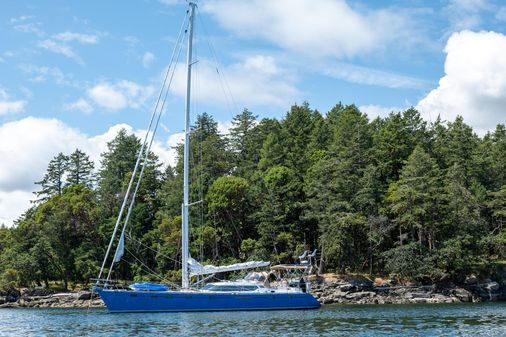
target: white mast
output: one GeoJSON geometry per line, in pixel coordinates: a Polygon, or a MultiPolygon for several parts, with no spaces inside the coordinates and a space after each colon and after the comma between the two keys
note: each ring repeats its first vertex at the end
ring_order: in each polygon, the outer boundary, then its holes
{"type": "Polygon", "coordinates": [[[189,252],[189,214],[188,210],[189,206],[189,184],[188,173],[189,169],[188,165],[189,161],[190,119],[191,68],[192,66],[192,48],[194,15],[196,4],[190,1],[190,13],[188,31],[187,67],[187,84],[186,99],[185,132],[184,155],[184,196],[182,208],[182,288],[189,288],[189,268],[188,264],[189,252]]]}

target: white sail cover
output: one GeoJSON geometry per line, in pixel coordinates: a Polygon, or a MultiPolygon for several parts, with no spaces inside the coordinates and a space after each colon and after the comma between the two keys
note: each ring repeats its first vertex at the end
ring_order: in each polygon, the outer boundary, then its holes
{"type": "Polygon", "coordinates": [[[260,261],[252,261],[241,263],[239,263],[223,266],[206,265],[204,266],[194,259],[190,257],[188,260],[190,272],[190,276],[204,275],[209,274],[232,271],[262,267],[270,265],[270,262],[260,261]]]}

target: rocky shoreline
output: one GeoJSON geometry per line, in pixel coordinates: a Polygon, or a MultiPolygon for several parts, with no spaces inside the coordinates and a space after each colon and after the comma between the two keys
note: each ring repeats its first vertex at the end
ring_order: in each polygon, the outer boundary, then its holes
{"type": "Polygon", "coordinates": [[[364,279],[339,280],[331,282],[325,282],[314,285],[311,293],[323,304],[398,304],[421,303],[450,303],[469,302],[502,301],[506,300],[506,281],[499,282],[488,280],[480,282],[475,278],[468,278],[464,284],[458,285],[452,283],[425,285],[407,284],[399,285],[394,282],[385,282],[381,284],[377,284],[369,279],[364,279]]]}
{"type": "Polygon", "coordinates": [[[23,288],[21,289],[11,288],[0,292],[0,308],[96,308],[105,307],[104,302],[100,299],[96,293],[92,293],[89,291],[64,292],[46,289],[29,289],[23,288]]]}
{"type": "MultiPolygon", "coordinates": [[[[398,284],[389,281],[379,284],[366,278],[345,277],[336,279],[336,278],[313,284],[311,292],[322,304],[396,304],[421,303],[449,303],[495,301],[506,301],[506,281],[498,282],[490,280],[479,282],[475,279],[468,279],[464,285],[446,284],[418,285],[408,284],[398,284]]],[[[0,292],[0,308],[100,308],[105,306],[97,294],[86,291],[65,292],[47,289],[21,289],[11,288],[0,292]]]]}

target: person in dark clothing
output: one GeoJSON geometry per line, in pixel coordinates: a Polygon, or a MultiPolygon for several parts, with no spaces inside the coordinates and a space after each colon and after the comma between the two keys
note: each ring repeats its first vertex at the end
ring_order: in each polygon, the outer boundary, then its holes
{"type": "Polygon", "coordinates": [[[302,291],[303,292],[305,293],[307,290],[306,282],[305,281],[303,277],[301,277],[299,281],[299,287],[302,291]]]}

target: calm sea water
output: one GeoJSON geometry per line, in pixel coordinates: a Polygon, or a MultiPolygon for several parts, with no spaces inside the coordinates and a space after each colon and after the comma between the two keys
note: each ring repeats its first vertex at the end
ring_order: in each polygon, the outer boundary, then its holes
{"type": "Polygon", "coordinates": [[[110,314],[101,309],[85,310],[87,309],[0,309],[0,336],[193,336],[378,336],[506,336],[506,303],[481,303],[477,304],[415,305],[366,306],[364,305],[350,306],[329,305],[315,311],[231,312],[199,313],[115,314],[110,314]]]}

